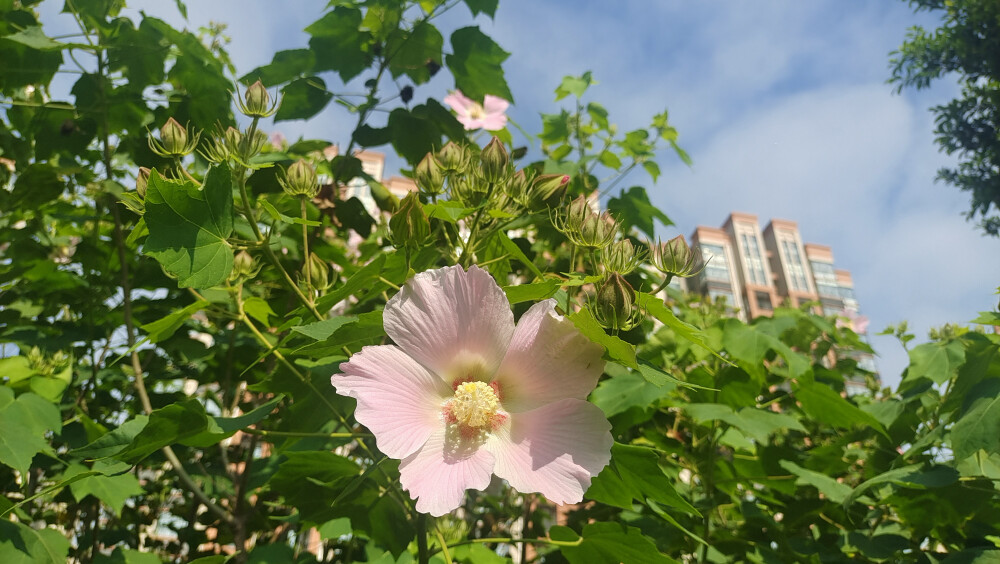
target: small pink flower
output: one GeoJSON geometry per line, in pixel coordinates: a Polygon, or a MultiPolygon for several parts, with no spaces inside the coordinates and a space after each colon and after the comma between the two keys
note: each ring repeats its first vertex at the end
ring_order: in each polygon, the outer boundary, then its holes
{"type": "Polygon", "coordinates": [[[456,90],[442,100],[456,112],[458,121],[463,124],[465,130],[473,130],[482,128],[491,131],[499,130],[505,127],[507,120],[505,112],[509,106],[509,102],[496,96],[486,94],[483,105],[469,99],[461,91],[456,90]]]}
{"type": "Polygon", "coordinates": [[[610,462],[610,425],[600,409],[585,400],[603,372],[602,350],[556,312],[554,299],[534,304],[516,325],[506,296],[487,272],[473,265],[468,271],[456,266],[419,273],[387,302],[383,316],[385,329],[396,345],[363,347],[331,380],[338,393],[357,398],[356,419],[374,434],[378,448],[389,457],[400,459],[400,483],[417,501],[416,510],[438,516],[460,507],[466,489],[486,489],[494,473],[520,492],[540,492],[555,504],[578,503],[596,475],[610,462]]]}

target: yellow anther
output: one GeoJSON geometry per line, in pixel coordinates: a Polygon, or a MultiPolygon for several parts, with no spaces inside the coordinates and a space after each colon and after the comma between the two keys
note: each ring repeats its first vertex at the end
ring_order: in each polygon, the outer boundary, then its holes
{"type": "Polygon", "coordinates": [[[458,423],[471,427],[481,427],[491,423],[500,406],[496,391],[487,383],[479,381],[463,382],[456,386],[454,395],[450,405],[450,413],[458,423]]]}

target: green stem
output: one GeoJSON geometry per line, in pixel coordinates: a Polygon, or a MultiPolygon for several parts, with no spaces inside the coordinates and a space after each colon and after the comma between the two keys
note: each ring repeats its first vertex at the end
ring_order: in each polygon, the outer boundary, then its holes
{"type": "Polygon", "coordinates": [[[417,520],[417,535],[416,535],[418,546],[418,560],[419,564],[429,564],[429,556],[427,537],[427,515],[423,513],[418,513],[417,520]]]}
{"type": "Polygon", "coordinates": [[[305,196],[300,196],[301,210],[301,217],[303,221],[302,228],[303,252],[304,269],[307,288],[311,288],[308,296],[310,304],[313,302],[312,289],[312,272],[308,240],[308,227],[306,223],[307,219],[307,206],[305,196]]]}
{"type": "MultiPolygon", "coordinates": [[[[584,539],[582,537],[574,541],[559,541],[539,538],[535,539],[519,539],[508,537],[491,537],[489,538],[481,538],[461,541],[446,545],[442,548],[452,548],[465,545],[480,543],[480,544],[503,543],[511,544],[516,543],[521,543],[540,544],[563,547],[571,547],[581,545],[584,539]]],[[[441,551],[441,549],[436,549],[431,551],[431,556],[441,551]]]]}

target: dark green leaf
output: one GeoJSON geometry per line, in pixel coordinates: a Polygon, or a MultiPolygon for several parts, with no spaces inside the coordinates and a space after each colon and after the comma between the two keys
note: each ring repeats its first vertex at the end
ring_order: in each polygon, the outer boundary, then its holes
{"type": "Polygon", "coordinates": [[[178,328],[193,315],[208,305],[209,301],[199,300],[156,321],[146,324],[140,326],[141,329],[147,333],[151,342],[157,343],[168,338],[174,334],[178,328]]]}
{"type": "Polygon", "coordinates": [[[608,335],[595,319],[589,309],[584,308],[568,317],[580,331],[580,332],[593,342],[600,345],[605,349],[607,358],[620,363],[630,368],[639,369],[636,359],[635,347],[615,336],[608,335]]]}
{"type": "Polygon", "coordinates": [[[241,83],[248,85],[259,79],[266,87],[270,87],[287,82],[310,72],[315,64],[314,52],[308,49],[295,49],[276,52],[270,64],[256,68],[239,79],[241,83]]]}
{"type": "Polygon", "coordinates": [[[816,382],[800,382],[794,393],[795,397],[802,405],[803,411],[816,421],[828,424],[840,428],[851,428],[855,426],[871,427],[883,435],[888,436],[882,424],[871,415],[861,410],[827,386],[816,382]]]}
{"type": "Polygon", "coordinates": [[[165,179],[154,170],[148,181],[145,218],[149,233],[145,246],[145,253],[157,260],[167,273],[177,278],[181,287],[207,288],[221,284],[228,278],[233,266],[233,249],[227,241],[233,230],[232,176],[228,167],[224,163],[209,170],[203,186],[199,187],[191,181],[175,181],[165,179]]]}
{"type": "Polygon", "coordinates": [[[133,464],[162,448],[196,435],[207,428],[208,419],[203,406],[196,400],[191,399],[165,406],[152,412],[146,425],[124,449],[113,455],[120,460],[133,464]]]}
{"type": "Polygon", "coordinates": [[[939,384],[944,383],[956,375],[958,370],[965,361],[965,351],[962,341],[957,340],[942,342],[936,342],[921,344],[909,351],[910,365],[906,373],[906,379],[913,379],[925,377],[939,384]]]}
{"type": "Polygon", "coordinates": [[[309,76],[292,81],[282,89],[282,95],[280,105],[274,117],[275,122],[299,119],[309,119],[323,110],[334,95],[326,89],[325,81],[315,76],[309,76]]]}
{"type": "Polygon", "coordinates": [[[692,515],[699,515],[698,511],[686,500],[679,495],[659,465],[660,453],[649,448],[615,443],[612,448],[612,461],[594,480],[586,495],[590,499],[631,510],[633,499],[643,502],[647,498],[672,507],[692,515]]]}
{"type": "Polygon", "coordinates": [[[1000,382],[999,378],[990,378],[980,382],[970,390],[966,398],[966,408],[951,430],[950,436],[955,458],[961,461],[981,449],[989,453],[1000,453],[1000,382]]]}
{"type": "Polygon", "coordinates": [[[658,220],[666,227],[674,224],[664,213],[651,203],[645,189],[639,186],[633,186],[626,191],[622,190],[618,197],[609,199],[607,207],[610,212],[620,219],[625,230],[635,227],[639,229],[651,238],[655,237],[654,219],[658,220]]]}
{"type": "Polygon", "coordinates": [[[505,80],[501,65],[509,57],[509,53],[505,51],[489,37],[481,32],[478,25],[459,29],[453,33],[450,39],[453,53],[446,56],[445,60],[455,79],[455,87],[473,100],[483,100],[486,94],[493,94],[513,103],[513,97],[505,80]]]}
{"type": "Polygon", "coordinates": [[[311,36],[309,43],[315,62],[314,71],[332,70],[337,72],[345,84],[367,68],[372,60],[372,56],[369,50],[373,38],[370,32],[361,30],[362,18],[361,11],[352,7],[338,6],[305,29],[311,36]]]}
{"type": "Polygon", "coordinates": [[[583,528],[583,542],[577,546],[562,546],[561,552],[571,564],[605,564],[611,562],[618,562],[622,564],[648,564],[671,563],[675,561],[659,552],[653,542],[641,533],[638,528],[626,526],[618,523],[590,523],[583,528]]]}

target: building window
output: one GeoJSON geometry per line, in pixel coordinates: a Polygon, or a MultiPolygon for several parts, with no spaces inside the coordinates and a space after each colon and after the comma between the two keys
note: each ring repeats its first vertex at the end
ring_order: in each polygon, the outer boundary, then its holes
{"type": "Polygon", "coordinates": [[[821,284],[832,286],[836,286],[836,278],[832,263],[814,261],[810,261],[810,263],[817,286],[821,284]]]}
{"type": "Polygon", "coordinates": [[[838,286],[824,283],[817,282],[817,290],[820,296],[837,297],[838,299],[841,295],[840,289],[838,286]]]}
{"type": "Polygon", "coordinates": [[[764,310],[773,310],[773,308],[769,293],[760,291],[755,292],[755,296],[758,308],[764,310]]]}
{"type": "Polygon", "coordinates": [[[741,238],[743,245],[744,256],[751,282],[758,285],[768,285],[767,282],[761,253],[756,234],[742,233],[741,238]]]}
{"type": "Polygon", "coordinates": [[[736,303],[734,295],[729,291],[713,289],[709,289],[708,294],[711,300],[714,302],[720,299],[724,300],[726,305],[731,307],[735,307],[736,303]]]}
{"type": "Polygon", "coordinates": [[[798,248],[798,246],[794,240],[786,239],[782,241],[782,245],[788,268],[788,273],[792,288],[796,290],[805,292],[809,290],[804,268],[798,248]]]}
{"type": "Polygon", "coordinates": [[[845,299],[854,300],[855,296],[853,288],[842,286],[839,287],[839,296],[845,299]]]}
{"type": "Polygon", "coordinates": [[[701,249],[706,265],[705,274],[708,279],[720,281],[731,282],[728,266],[725,254],[725,250],[723,246],[714,244],[702,244],[701,249]]]}

